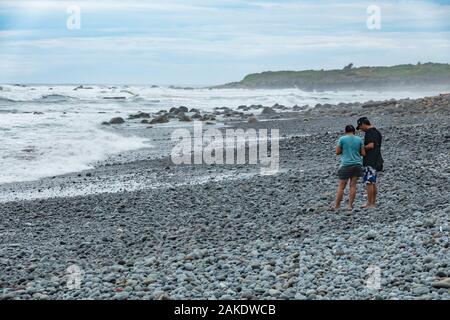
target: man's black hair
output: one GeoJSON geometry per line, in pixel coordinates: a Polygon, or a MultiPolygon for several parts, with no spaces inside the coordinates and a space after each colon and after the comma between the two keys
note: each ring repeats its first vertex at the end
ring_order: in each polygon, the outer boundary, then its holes
{"type": "Polygon", "coordinates": [[[363,125],[371,125],[371,124],[368,118],[366,117],[362,117],[358,119],[357,124],[357,128],[355,129],[359,130],[361,126],[361,125],[365,124],[363,125]]]}

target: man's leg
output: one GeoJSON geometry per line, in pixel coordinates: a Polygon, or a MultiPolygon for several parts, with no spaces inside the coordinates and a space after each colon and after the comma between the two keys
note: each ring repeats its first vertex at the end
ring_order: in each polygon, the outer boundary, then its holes
{"type": "Polygon", "coordinates": [[[349,180],[339,180],[339,183],[337,191],[336,200],[335,204],[334,209],[339,209],[343,198],[345,187],[346,189],[347,181],[349,180]]]}
{"type": "Polygon", "coordinates": [[[371,184],[367,184],[367,192],[368,200],[367,205],[363,206],[366,207],[376,207],[376,203],[377,187],[375,183],[369,183],[371,184]]]}
{"type": "Polygon", "coordinates": [[[366,188],[367,190],[367,196],[368,198],[367,207],[372,207],[373,205],[373,197],[374,191],[373,193],[374,185],[373,183],[368,183],[366,188]]]}
{"type": "Polygon", "coordinates": [[[375,169],[371,169],[371,175],[370,179],[371,185],[370,183],[371,200],[369,203],[370,207],[374,207],[376,206],[377,188],[377,177],[378,175],[375,169]]]}
{"type": "Polygon", "coordinates": [[[371,185],[370,183],[371,189],[371,200],[370,205],[371,207],[375,207],[376,205],[377,190],[377,186],[376,183],[372,183],[371,185]]]}
{"type": "Polygon", "coordinates": [[[356,195],[356,191],[358,179],[358,177],[352,177],[350,180],[350,185],[349,198],[348,209],[353,209],[353,205],[356,195]]]}
{"type": "Polygon", "coordinates": [[[377,176],[376,172],[373,168],[369,167],[367,167],[366,166],[363,180],[366,184],[367,198],[367,203],[362,206],[362,208],[375,207],[376,195],[377,191],[376,182],[377,176]]]}

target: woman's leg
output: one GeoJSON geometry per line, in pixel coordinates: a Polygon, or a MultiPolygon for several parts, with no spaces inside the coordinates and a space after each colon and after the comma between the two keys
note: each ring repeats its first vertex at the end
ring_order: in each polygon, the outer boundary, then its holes
{"type": "Polygon", "coordinates": [[[348,209],[353,209],[353,205],[356,195],[357,187],[358,177],[352,177],[350,180],[350,185],[349,198],[348,209]]]}
{"type": "Polygon", "coordinates": [[[339,209],[343,198],[345,187],[346,189],[347,181],[349,180],[339,180],[339,181],[336,198],[334,209],[339,209]]]}

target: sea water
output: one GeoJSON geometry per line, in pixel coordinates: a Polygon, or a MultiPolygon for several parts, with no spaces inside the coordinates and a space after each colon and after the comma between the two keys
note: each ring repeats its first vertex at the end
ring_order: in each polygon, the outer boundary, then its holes
{"type": "Polygon", "coordinates": [[[241,89],[217,89],[199,88],[179,89],[168,87],[140,86],[115,86],[99,85],[78,87],[74,85],[0,85],[0,184],[5,183],[36,180],[40,178],[91,169],[98,162],[114,154],[151,146],[148,141],[140,137],[121,135],[119,130],[101,125],[101,122],[120,116],[125,118],[130,114],[140,111],[153,112],[183,105],[205,111],[211,111],[216,107],[236,108],[241,105],[261,104],[268,107],[278,103],[289,107],[307,105],[313,106],[319,103],[360,102],[393,98],[417,98],[423,96],[434,95],[439,92],[389,92],[385,93],[360,91],[307,92],[296,89],[251,90],[241,89]]]}

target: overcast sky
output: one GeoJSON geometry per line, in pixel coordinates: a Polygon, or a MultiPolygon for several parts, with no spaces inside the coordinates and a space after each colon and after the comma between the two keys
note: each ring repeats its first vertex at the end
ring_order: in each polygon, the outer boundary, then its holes
{"type": "Polygon", "coordinates": [[[423,62],[450,62],[450,1],[312,1],[220,0],[216,1],[198,0],[158,0],[42,1],[0,0],[0,83],[104,83],[201,85],[216,84],[239,80],[248,73],[270,70],[292,70],[341,68],[351,62],[357,65],[388,65],[423,62]],[[368,29],[367,24],[369,5],[377,5],[381,11],[381,29],[368,29]],[[66,11],[73,4],[81,9],[80,29],[69,29],[66,22],[71,15],[66,11]]]}

